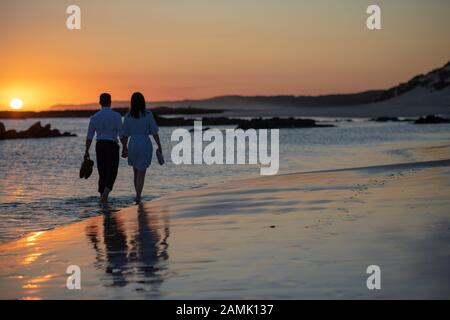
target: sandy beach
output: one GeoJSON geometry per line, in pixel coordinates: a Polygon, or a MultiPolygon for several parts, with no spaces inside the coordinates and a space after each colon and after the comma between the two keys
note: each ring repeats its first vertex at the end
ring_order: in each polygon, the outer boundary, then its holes
{"type": "Polygon", "coordinates": [[[449,298],[450,236],[449,196],[450,146],[441,146],[422,151],[441,160],[340,170],[291,174],[229,182],[205,188],[176,192],[155,200],[114,213],[106,210],[103,215],[47,231],[32,233],[16,241],[0,244],[0,299],[294,299],[303,298],[336,299],[449,298]],[[368,290],[366,286],[366,267],[377,264],[381,269],[381,290],[368,290]],[[69,265],[78,265],[81,269],[81,290],[66,289],[66,270],[69,265]]]}

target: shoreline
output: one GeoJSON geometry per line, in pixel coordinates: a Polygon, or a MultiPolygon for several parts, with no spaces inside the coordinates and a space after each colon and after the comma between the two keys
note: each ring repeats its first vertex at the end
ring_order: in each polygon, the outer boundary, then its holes
{"type": "MultiPolygon", "coordinates": [[[[274,177],[292,176],[291,175],[297,176],[311,174],[315,174],[352,171],[377,170],[408,169],[412,169],[432,167],[450,166],[450,159],[448,160],[438,160],[414,162],[397,163],[369,166],[321,170],[298,172],[294,172],[278,174],[274,177]]],[[[214,184],[201,187],[202,188],[191,188],[186,190],[174,191],[157,196],[149,201],[145,201],[145,203],[150,203],[166,197],[170,197],[181,193],[202,190],[206,190],[212,188],[217,188],[225,184],[233,184],[243,182],[248,182],[252,180],[256,180],[267,178],[264,176],[259,176],[259,177],[236,179],[229,181],[214,184]]],[[[44,229],[25,233],[18,237],[19,238],[4,241],[0,241],[0,246],[8,243],[17,241],[26,238],[31,235],[36,233],[50,231],[63,227],[66,227],[77,223],[81,223],[87,220],[101,216],[101,212],[97,214],[77,221],[69,222],[44,229]]],[[[114,207],[113,210],[109,205],[107,210],[115,213],[124,210],[138,206],[135,203],[134,205],[121,207],[114,207]]],[[[98,202],[98,206],[92,209],[99,212],[106,210],[98,202]]],[[[114,200],[110,204],[114,204],[114,200]]]]}
{"type": "Polygon", "coordinates": [[[448,297],[450,293],[444,284],[448,252],[446,239],[450,225],[446,211],[450,160],[291,174],[238,180],[204,188],[174,192],[139,206],[133,206],[114,213],[108,213],[47,231],[36,232],[14,241],[1,243],[0,282],[2,286],[1,298],[94,299],[111,299],[246,298],[413,298],[448,297]],[[365,266],[378,262],[385,273],[384,290],[373,292],[365,289],[365,266]],[[67,290],[65,270],[69,264],[79,265],[83,273],[82,290],[67,290]],[[434,260],[431,274],[417,271],[418,267],[428,270],[425,261],[434,260]],[[419,231],[422,236],[414,240],[408,234],[419,231]],[[407,289],[418,279],[417,292],[407,289]],[[275,238],[268,236],[272,232],[278,232],[275,238]]]}
{"type": "MultiPolygon", "coordinates": [[[[274,175],[275,177],[302,176],[300,175],[317,174],[338,172],[373,170],[388,171],[396,169],[409,169],[432,168],[450,166],[450,159],[446,160],[438,160],[414,162],[398,163],[360,167],[344,168],[322,170],[299,172],[293,172],[274,175]]],[[[169,192],[156,197],[149,201],[145,201],[144,203],[151,203],[155,201],[187,192],[207,190],[211,188],[217,189],[222,185],[230,184],[247,183],[250,181],[262,179],[266,178],[266,176],[259,176],[259,177],[236,179],[230,181],[218,183],[201,187],[202,188],[192,188],[185,190],[169,192]]],[[[11,242],[15,242],[28,237],[34,234],[44,232],[51,231],[62,227],[66,227],[73,224],[82,223],[88,220],[102,215],[100,213],[77,221],[68,222],[64,224],[58,225],[45,229],[25,233],[15,239],[0,241],[0,247],[11,242]]],[[[115,213],[139,206],[137,204],[113,209],[109,206],[115,202],[111,201],[106,210],[99,202],[95,211],[107,211],[115,213]]]]}

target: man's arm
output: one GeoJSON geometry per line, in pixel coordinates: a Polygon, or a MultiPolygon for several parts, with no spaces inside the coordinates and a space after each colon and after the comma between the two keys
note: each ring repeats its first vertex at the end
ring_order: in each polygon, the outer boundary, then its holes
{"type": "Polygon", "coordinates": [[[128,147],[127,149],[128,137],[126,136],[122,136],[120,139],[120,140],[122,144],[122,156],[123,158],[127,158],[128,156],[128,147]]]}
{"type": "Polygon", "coordinates": [[[85,150],[84,159],[90,158],[89,151],[90,147],[92,143],[92,139],[86,139],[86,145],[85,143],[86,148],[85,150]]]}
{"type": "Polygon", "coordinates": [[[86,159],[90,157],[89,154],[89,150],[93,140],[95,132],[95,127],[93,121],[93,120],[91,117],[89,124],[86,141],[85,146],[85,151],[84,158],[86,159]]]}

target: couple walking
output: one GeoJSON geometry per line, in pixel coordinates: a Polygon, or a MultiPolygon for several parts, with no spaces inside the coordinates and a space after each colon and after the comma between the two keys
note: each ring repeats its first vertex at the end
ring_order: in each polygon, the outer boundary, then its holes
{"type": "Polygon", "coordinates": [[[119,148],[118,139],[122,144],[122,158],[128,158],[128,164],[133,167],[134,175],[134,185],[136,194],[135,201],[140,204],[145,178],[146,170],[150,166],[153,154],[153,147],[149,135],[153,136],[158,148],[157,152],[162,153],[162,149],[158,133],[159,129],[151,111],[146,110],[145,99],[141,93],[137,92],[132,94],[130,105],[130,111],[125,116],[123,122],[120,114],[111,109],[111,95],[107,93],[100,94],[99,102],[102,109],[90,118],[86,142],[85,159],[90,159],[89,151],[95,134],[97,140],[95,150],[96,150],[97,166],[99,175],[98,190],[100,194],[101,203],[107,203],[109,194],[112,190],[117,176],[119,163],[119,148]]]}

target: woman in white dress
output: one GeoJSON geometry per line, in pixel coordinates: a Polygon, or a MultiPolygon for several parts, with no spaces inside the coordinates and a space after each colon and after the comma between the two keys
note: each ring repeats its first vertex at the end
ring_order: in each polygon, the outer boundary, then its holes
{"type": "Polygon", "coordinates": [[[134,183],[136,194],[135,202],[141,203],[141,196],[145,180],[146,169],[151,165],[153,154],[153,146],[149,136],[152,135],[158,147],[158,152],[162,152],[162,149],[158,133],[159,129],[151,111],[146,110],[145,99],[141,93],[135,91],[131,98],[131,103],[130,112],[125,116],[122,129],[121,138],[123,146],[122,157],[128,157],[128,164],[133,167],[134,173],[134,183]]]}

